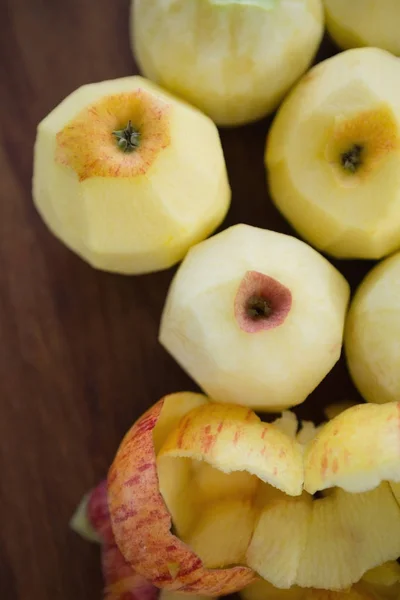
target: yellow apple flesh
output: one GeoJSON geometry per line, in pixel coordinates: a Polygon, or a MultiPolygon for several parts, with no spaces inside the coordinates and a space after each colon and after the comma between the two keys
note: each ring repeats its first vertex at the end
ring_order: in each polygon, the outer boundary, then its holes
{"type": "Polygon", "coordinates": [[[346,492],[338,488],[329,491],[327,497],[315,500],[312,504],[310,525],[298,568],[296,583],[302,587],[312,587],[339,590],[345,589],[358,581],[366,571],[388,560],[396,559],[400,554],[400,510],[392,495],[389,484],[385,481],[371,491],[359,494],[346,492]]]}
{"type": "Polygon", "coordinates": [[[297,434],[299,426],[298,420],[295,414],[291,410],[287,410],[282,412],[281,416],[274,420],[274,426],[287,435],[292,438],[295,438],[297,434]]]}
{"type": "Polygon", "coordinates": [[[312,508],[312,497],[306,494],[296,498],[292,498],[280,493],[271,498],[267,497],[267,501],[261,507],[258,520],[254,529],[253,536],[246,552],[247,564],[256,571],[265,579],[277,587],[287,589],[297,582],[301,557],[305,550],[310,527],[312,508]]]}
{"type": "Polygon", "coordinates": [[[309,246],[293,237],[244,225],[236,225],[191,249],[172,283],[163,313],[159,336],[162,344],[179,363],[214,400],[223,403],[245,404],[264,411],[274,411],[301,403],[330,371],[340,356],[345,316],[349,297],[349,286],[341,274],[324,258],[309,246]]]}
{"type": "Polygon", "coordinates": [[[96,268],[128,274],[138,274],[167,268],[182,259],[190,246],[205,238],[222,222],[230,204],[230,191],[223,154],[217,129],[209,118],[165,92],[154,84],[140,77],[129,77],[83,86],[70,95],[38,125],[34,157],[33,198],[38,210],[51,231],[70,248],[96,268]],[[122,130],[126,136],[128,122],[133,130],[133,142],[127,147],[125,138],[120,140],[122,130]]]}
{"type": "Polygon", "coordinates": [[[272,424],[264,423],[249,409],[237,406],[208,403],[195,408],[182,418],[178,426],[167,438],[159,454],[157,463],[160,489],[178,535],[201,557],[206,567],[213,568],[237,564],[248,565],[259,571],[259,545],[263,547],[262,562],[267,570],[268,550],[265,545],[276,539],[274,547],[293,545],[294,513],[301,529],[306,530],[306,521],[300,518],[300,506],[289,496],[301,494],[303,482],[302,449],[295,439],[282,432],[272,424]],[[289,509],[276,511],[275,504],[287,503],[289,509]],[[182,523],[188,522],[187,513],[190,513],[190,526],[184,527],[182,523]]]}
{"type": "Polygon", "coordinates": [[[362,395],[369,402],[382,403],[395,401],[400,399],[400,275],[400,252],[382,262],[369,273],[358,289],[352,302],[345,327],[345,346],[348,366],[354,382],[362,395]]]}
{"type": "Polygon", "coordinates": [[[357,47],[370,46],[384,49],[400,57],[400,39],[398,33],[398,25],[400,21],[400,5],[398,0],[351,0],[324,0],[327,28],[329,33],[340,48],[345,49],[357,47]]]}
{"type": "Polygon", "coordinates": [[[256,515],[251,498],[225,499],[217,503],[208,505],[202,512],[200,517],[190,533],[186,538],[187,543],[209,568],[223,568],[230,565],[246,564],[246,553],[252,536],[256,515]]]}
{"type": "Polygon", "coordinates": [[[257,476],[251,474],[247,471],[235,471],[228,473],[217,470],[208,463],[203,461],[197,461],[191,460],[191,464],[195,470],[195,493],[198,494],[207,502],[213,503],[222,499],[228,499],[233,497],[242,490],[246,490],[246,495],[252,496],[257,490],[259,483],[257,476]]]}
{"type": "Polygon", "coordinates": [[[271,195],[277,207],[303,238],[320,250],[339,258],[363,258],[378,259],[400,247],[400,139],[398,101],[400,86],[400,61],[381,49],[363,48],[344,52],[319,64],[306,74],[280,108],[272,126],[267,142],[266,159],[271,195]]]}
{"type": "Polygon", "coordinates": [[[131,20],[131,38],[134,55],[143,73],[148,77],[201,109],[220,125],[236,125],[256,120],[273,111],[291,86],[306,70],[311,63],[321,40],[323,29],[323,8],[320,0],[254,0],[245,3],[235,0],[177,0],[170,2],[159,0],[135,0],[132,5],[131,20]]]}
{"type": "Polygon", "coordinates": [[[243,600],[398,600],[400,589],[395,573],[398,573],[399,565],[396,563],[386,563],[373,571],[377,574],[376,575],[372,572],[368,572],[361,581],[356,584],[349,589],[344,591],[331,591],[323,589],[307,588],[301,588],[296,586],[288,590],[279,589],[275,587],[270,583],[264,580],[260,580],[251,584],[240,592],[240,595],[243,600]],[[372,577],[375,581],[370,581],[372,577]]]}

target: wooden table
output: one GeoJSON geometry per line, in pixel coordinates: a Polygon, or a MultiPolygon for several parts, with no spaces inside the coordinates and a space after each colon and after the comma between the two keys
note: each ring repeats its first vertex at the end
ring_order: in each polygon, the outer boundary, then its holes
{"type": "MultiPolygon", "coordinates": [[[[37,123],[64,97],[84,83],[136,73],[128,42],[128,0],[68,0],[1,0],[5,13],[0,22],[0,105],[1,109],[0,180],[0,509],[0,598],[6,600],[96,600],[102,596],[98,547],[87,544],[68,529],[69,518],[84,492],[104,476],[123,433],[140,413],[166,393],[196,387],[157,343],[158,321],[173,271],[142,277],[122,277],[94,271],[54,239],[38,217],[31,200],[32,151],[37,123]]],[[[286,232],[291,231],[267,198],[263,159],[264,144],[269,120],[252,126],[221,132],[233,193],[232,207],[225,225],[242,222],[286,232]]],[[[300,410],[299,414],[321,416],[322,403],[356,397],[342,361],[300,410]]],[[[342,262],[339,267],[355,286],[369,267],[368,263],[342,262]]],[[[335,51],[326,41],[321,56],[327,56],[335,51]]]]}

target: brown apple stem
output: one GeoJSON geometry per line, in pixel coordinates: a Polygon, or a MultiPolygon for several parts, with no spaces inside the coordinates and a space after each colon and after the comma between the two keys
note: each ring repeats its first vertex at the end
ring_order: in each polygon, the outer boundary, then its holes
{"type": "Polygon", "coordinates": [[[272,312],[272,308],[270,303],[266,299],[261,296],[255,296],[250,297],[247,303],[246,312],[249,317],[254,320],[266,319],[270,316],[272,312]]]}
{"type": "Polygon", "coordinates": [[[341,154],[341,163],[344,169],[350,172],[350,173],[354,173],[358,170],[362,163],[362,158],[361,158],[363,151],[363,147],[359,144],[354,144],[349,150],[341,154]]]}
{"type": "Polygon", "coordinates": [[[124,153],[128,153],[133,151],[139,148],[140,144],[140,132],[132,126],[131,120],[129,120],[127,125],[124,129],[120,130],[116,130],[111,133],[117,139],[117,145],[124,153]]]}

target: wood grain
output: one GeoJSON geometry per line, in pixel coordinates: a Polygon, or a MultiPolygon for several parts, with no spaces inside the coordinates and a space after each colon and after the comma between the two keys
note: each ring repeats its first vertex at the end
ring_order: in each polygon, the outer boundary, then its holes
{"type": "MultiPolygon", "coordinates": [[[[128,0],[68,0],[1,0],[0,43],[0,352],[0,597],[9,600],[94,600],[102,597],[98,549],[82,541],[68,529],[68,520],[82,494],[104,476],[120,440],[134,419],[164,393],[196,387],[156,342],[160,313],[173,271],[133,279],[96,272],[63,247],[50,235],[34,210],[31,199],[32,153],[36,125],[61,99],[83,83],[121,76],[137,72],[129,48],[127,30],[128,0]]],[[[225,225],[242,222],[287,232],[291,230],[268,201],[263,163],[263,151],[269,120],[254,125],[221,133],[233,191],[233,204],[225,225]]],[[[322,403],[355,395],[342,361],[299,411],[320,416],[322,403]]],[[[354,287],[369,267],[366,263],[344,262],[339,265],[354,287]]],[[[326,42],[320,56],[328,56],[334,49],[326,42]]]]}

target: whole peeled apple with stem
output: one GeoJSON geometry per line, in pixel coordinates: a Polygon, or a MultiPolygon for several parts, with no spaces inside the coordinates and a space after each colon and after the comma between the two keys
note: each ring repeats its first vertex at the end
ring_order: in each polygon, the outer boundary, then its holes
{"type": "Polygon", "coordinates": [[[282,105],[272,126],[267,142],[266,161],[272,198],[278,208],[303,238],[320,250],[339,258],[361,258],[378,259],[400,248],[400,116],[399,112],[400,60],[387,52],[373,47],[346,51],[317,65],[305,76],[282,105]]]}
{"type": "Polygon", "coordinates": [[[190,246],[208,236],[223,220],[230,204],[230,191],[223,154],[217,129],[209,118],[140,77],[129,77],[83,86],[69,96],[39,124],[34,155],[33,199],[40,213],[52,232],[70,248],[96,268],[128,274],[139,274],[167,268],[181,260],[190,246]]]}
{"type": "Polygon", "coordinates": [[[398,0],[351,0],[324,0],[326,16],[326,23],[329,34],[342,49],[347,49],[356,47],[371,46],[384,49],[396,55],[400,55],[400,41],[398,33],[398,27],[400,20],[400,5],[398,0]]]}
{"type": "Polygon", "coordinates": [[[321,0],[133,0],[131,17],[131,36],[134,55],[143,73],[148,77],[201,109],[220,125],[237,125],[256,120],[273,111],[291,86],[309,68],[323,35],[323,10],[321,0]]]}
{"type": "Polygon", "coordinates": [[[324,258],[308,245],[293,237],[245,225],[236,225],[191,249],[171,285],[163,313],[159,336],[161,343],[179,363],[214,400],[225,403],[245,404],[263,411],[274,411],[302,403],[334,366],[340,356],[345,316],[349,297],[349,287],[343,276],[324,258]]]}
{"type": "Polygon", "coordinates": [[[352,302],[346,323],[345,334],[345,346],[349,370],[356,385],[363,397],[369,402],[382,403],[394,401],[400,399],[400,253],[397,253],[378,264],[367,276],[359,287],[352,302]]]}

